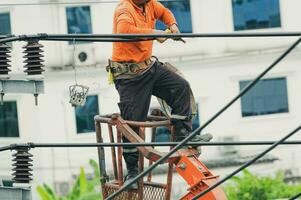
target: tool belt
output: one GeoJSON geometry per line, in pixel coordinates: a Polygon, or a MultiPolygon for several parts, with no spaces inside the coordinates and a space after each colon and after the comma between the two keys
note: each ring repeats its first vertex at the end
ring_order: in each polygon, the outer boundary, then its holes
{"type": "Polygon", "coordinates": [[[150,58],[140,63],[128,62],[117,62],[110,60],[109,59],[109,64],[106,68],[107,72],[111,72],[114,78],[115,78],[121,75],[136,75],[144,71],[150,67],[152,64],[153,62],[150,58]]]}

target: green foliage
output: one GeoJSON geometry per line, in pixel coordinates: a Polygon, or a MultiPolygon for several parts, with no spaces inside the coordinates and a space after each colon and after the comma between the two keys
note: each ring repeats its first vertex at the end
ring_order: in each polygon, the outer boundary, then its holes
{"type": "Polygon", "coordinates": [[[245,170],[241,176],[236,176],[232,178],[229,184],[225,187],[225,191],[227,195],[229,200],[239,200],[243,199],[246,200],[272,200],[284,198],[289,198],[296,194],[298,194],[301,190],[301,185],[289,185],[283,182],[284,177],[282,172],[278,172],[274,177],[268,176],[261,177],[256,175],[251,174],[250,172],[245,170]]]}
{"type": "Polygon", "coordinates": [[[42,200],[102,200],[103,198],[101,193],[96,190],[101,188],[100,181],[100,171],[98,165],[95,160],[90,160],[89,162],[94,171],[94,177],[92,180],[88,180],[85,173],[84,168],[80,167],[80,173],[75,182],[70,192],[65,196],[59,197],[55,193],[48,185],[44,184],[42,186],[38,186],[37,188],[37,192],[38,192],[42,200]]]}

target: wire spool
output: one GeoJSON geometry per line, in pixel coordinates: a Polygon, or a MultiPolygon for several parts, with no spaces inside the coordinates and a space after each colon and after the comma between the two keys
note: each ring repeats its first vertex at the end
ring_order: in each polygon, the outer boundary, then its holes
{"type": "Polygon", "coordinates": [[[33,155],[29,153],[29,148],[25,148],[20,148],[16,149],[17,152],[13,154],[13,170],[11,171],[15,172],[12,174],[14,183],[25,184],[29,184],[32,179],[32,175],[31,171],[32,171],[31,167],[33,166],[31,157],[33,157],[33,155]]]}
{"type": "Polygon", "coordinates": [[[11,47],[9,45],[5,44],[1,43],[3,44],[0,44],[0,80],[3,79],[9,79],[9,72],[12,71],[8,68],[12,66],[11,65],[7,63],[11,62],[9,53],[11,53],[11,47]]]}
{"type": "Polygon", "coordinates": [[[26,54],[23,58],[27,59],[23,62],[27,64],[23,67],[26,68],[28,68],[23,72],[27,73],[27,78],[31,80],[42,79],[43,79],[42,73],[46,70],[43,69],[44,65],[43,62],[45,61],[42,59],[41,58],[45,56],[41,54],[45,51],[42,50],[43,47],[45,47],[36,40],[31,40],[22,48],[26,49],[22,52],[26,54]]]}

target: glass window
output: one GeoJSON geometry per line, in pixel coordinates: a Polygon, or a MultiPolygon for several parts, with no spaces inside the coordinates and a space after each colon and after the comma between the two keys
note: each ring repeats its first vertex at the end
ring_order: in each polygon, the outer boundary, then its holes
{"type": "MultiPolygon", "coordinates": [[[[190,7],[190,1],[188,0],[177,0],[179,1],[161,2],[161,3],[171,11],[174,15],[176,19],[179,26],[180,31],[183,33],[192,33],[192,25],[190,7]]],[[[165,26],[162,22],[158,21],[157,20],[156,28],[159,29],[163,30],[167,28],[165,26]]]]}
{"type": "Polygon", "coordinates": [[[16,102],[4,102],[4,104],[2,105],[0,105],[0,137],[19,137],[19,127],[18,123],[17,106],[16,102]]]}
{"type": "Polygon", "coordinates": [[[232,8],[234,24],[234,30],[243,30],[258,29],[267,28],[280,27],[281,25],[280,15],[279,0],[232,0],[232,8]]]}
{"type": "Polygon", "coordinates": [[[76,120],[77,133],[79,134],[84,133],[88,133],[95,132],[94,117],[94,116],[99,114],[98,97],[97,95],[92,95],[94,96],[88,96],[85,105],[82,107],[77,107],[75,108],[76,120]]]}
{"type": "MultiPolygon", "coordinates": [[[[156,134],[156,142],[169,142],[170,140],[170,130],[169,132],[168,128],[164,127],[159,127],[158,129],[157,127],[156,134]]],[[[198,128],[199,126],[200,128],[200,119],[199,115],[198,104],[197,105],[197,113],[192,122],[192,129],[194,130],[198,128]]]]}
{"type": "Polygon", "coordinates": [[[11,34],[11,26],[10,17],[10,13],[0,13],[0,35],[7,35],[11,34]]]}
{"type": "MultiPolygon", "coordinates": [[[[286,78],[277,78],[273,79],[265,79],[260,81],[241,98],[242,117],[272,114],[279,113],[285,113],[289,111],[288,104],[287,89],[286,78]]],[[[251,81],[240,81],[240,88],[241,90],[251,81]]]]}
{"type": "Polygon", "coordinates": [[[67,7],[66,9],[67,19],[68,33],[70,34],[74,33],[83,34],[88,34],[92,33],[91,16],[90,11],[90,7],[88,6],[81,6],[77,7],[67,7]]]}

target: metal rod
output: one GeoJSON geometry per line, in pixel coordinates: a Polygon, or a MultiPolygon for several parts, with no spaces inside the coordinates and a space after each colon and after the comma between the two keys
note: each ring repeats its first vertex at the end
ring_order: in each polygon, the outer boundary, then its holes
{"type": "MultiPolygon", "coordinates": [[[[154,40],[152,39],[133,39],[111,38],[113,39],[107,38],[103,39],[93,38],[79,38],[75,40],[78,41],[76,42],[132,42],[145,41],[154,40]]],[[[70,42],[74,41],[74,39],[72,38],[44,38],[46,39],[41,39],[41,41],[66,41],[70,42]]]]}
{"type": "Polygon", "coordinates": [[[300,193],[290,198],[289,200],[295,200],[299,197],[301,197],[301,191],[300,193]]]}
{"type": "Polygon", "coordinates": [[[115,42],[111,39],[117,39],[116,42],[120,41],[120,39],[147,39],[149,40],[161,37],[172,38],[215,38],[238,37],[290,37],[301,36],[301,32],[285,32],[287,33],[279,32],[265,32],[263,33],[191,33],[169,34],[48,34],[44,33],[33,35],[6,36],[0,36],[0,43],[3,43],[17,41],[24,41],[33,39],[44,40],[70,41],[69,39],[81,39],[85,38],[88,41],[96,41],[91,38],[100,40],[105,38],[110,39],[102,42],[115,42]]]}
{"type": "MultiPolygon", "coordinates": [[[[180,143],[178,142],[152,142],[148,143],[34,143],[18,144],[14,144],[7,146],[0,147],[0,151],[14,150],[15,149],[19,147],[38,148],[80,148],[84,147],[88,148],[97,147],[133,147],[140,146],[163,147],[174,146],[180,143]]],[[[188,142],[183,145],[188,146],[242,146],[255,146],[259,145],[262,146],[271,145],[275,143],[275,141],[262,141],[258,142],[254,141],[243,141],[239,142],[188,142]]],[[[299,140],[297,141],[289,141],[281,143],[281,145],[300,145],[301,141],[299,140]]]]}
{"type": "Polygon", "coordinates": [[[262,33],[191,33],[169,34],[48,34],[48,38],[123,38],[127,39],[146,38],[156,38],[160,37],[173,38],[180,38],[178,37],[187,38],[193,38],[206,37],[204,38],[212,37],[216,38],[217,37],[284,37],[301,36],[301,32],[285,32],[287,33],[279,32],[266,32],[262,33]]]}
{"type": "Polygon", "coordinates": [[[228,175],[224,178],[211,186],[199,194],[195,196],[192,200],[196,200],[201,197],[203,196],[212,190],[238,173],[252,164],[265,155],[287,139],[292,136],[296,133],[301,129],[301,125],[298,126],[300,127],[298,127],[294,130],[278,141],[276,142],[271,146],[254,158],[246,163],[230,174],[228,175]]]}
{"type": "Polygon", "coordinates": [[[132,184],[138,180],[139,178],[143,177],[173,154],[178,150],[186,143],[197,134],[205,128],[210,124],[234,103],[248,91],[266,74],[288,54],[301,42],[301,38],[299,36],[299,39],[292,44],[282,55],[265,70],[259,75],[251,82],[235,97],[219,111],[212,117],[202,126],[193,131],[190,135],[177,145],[169,152],[164,156],[162,157],[151,166],[148,168],[142,173],[141,173],[118,190],[107,198],[107,200],[111,200],[119,194],[125,190],[132,184]]]}

